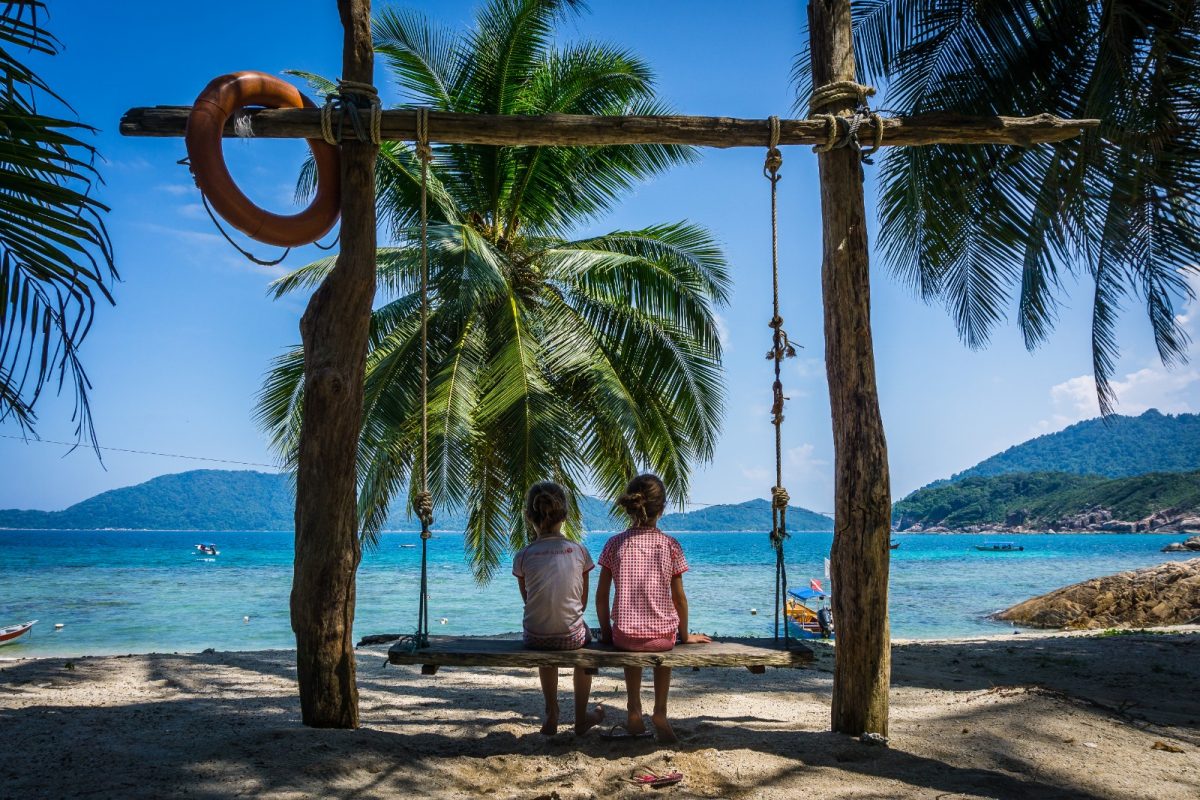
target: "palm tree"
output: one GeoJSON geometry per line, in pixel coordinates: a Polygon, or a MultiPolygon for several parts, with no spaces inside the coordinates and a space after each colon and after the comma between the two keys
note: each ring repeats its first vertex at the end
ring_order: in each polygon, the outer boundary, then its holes
{"type": "MultiPolygon", "coordinates": [[[[723,402],[715,305],[726,301],[728,282],[724,257],[708,231],[682,221],[577,238],[577,229],[610,209],[635,183],[695,157],[687,147],[660,146],[510,148],[457,145],[436,148],[429,174],[429,365],[430,488],[438,504],[468,510],[467,544],[476,577],[488,579],[507,548],[523,544],[522,494],[535,480],[556,479],[577,494],[585,486],[614,497],[638,468],[659,471],[677,502],[686,499],[692,466],[712,456],[723,402]]],[[[406,97],[433,110],[485,114],[665,114],[646,64],[628,52],[593,43],[552,46],[554,26],[581,6],[569,0],[494,0],[479,11],[474,30],[458,35],[416,13],[385,10],[373,21],[376,49],[406,97]]],[[[396,244],[378,250],[378,279],[387,300],[372,315],[359,457],[360,511],[364,535],[378,533],[398,497],[415,492],[420,464],[420,244],[419,240],[420,168],[413,146],[390,141],[381,146],[377,178],[380,215],[396,244]]],[[[282,356],[267,377],[259,405],[260,419],[285,457],[293,455],[302,413],[302,351],[282,356]]],[[[298,269],[274,284],[276,296],[318,285],[334,266],[331,258],[298,269]]],[[[579,530],[576,507],[569,528],[579,530]]],[[[330,84],[307,76],[326,91],[330,84]]]]}
{"type": "MultiPolygon", "coordinates": [[[[1116,401],[1111,384],[1118,354],[1115,327],[1121,303],[1133,297],[1145,306],[1161,359],[1168,365],[1184,360],[1188,339],[1174,313],[1178,303],[1195,298],[1186,278],[1197,273],[1200,233],[1194,199],[1200,191],[1200,4],[1178,0],[994,0],[812,0],[823,23],[851,11],[859,80],[887,86],[887,110],[904,115],[937,110],[979,115],[1050,113],[1069,118],[1099,118],[1101,127],[1073,140],[1036,147],[942,145],[891,149],[880,169],[880,234],[883,252],[893,271],[929,301],[945,302],[968,346],[982,348],[1016,292],[1018,324],[1027,346],[1034,349],[1051,332],[1067,279],[1086,273],[1093,277],[1091,343],[1100,409],[1110,414],[1116,401]]],[[[859,611],[847,620],[855,634],[842,640],[834,678],[833,727],[843,732],[886,731],[888,674],[887,567],[888,476],[882,427],[877,412],[872,363],[858,365],[867,378],[854,385],[869,402],[835,407],[834,431],[869,433],[838,443],[838,526],[833,549],[835,614],[841,604],[859,611]],[[859,481],[842,481],[842,464],[880,464],[859,481]]],[[[824,298],[827,320],[869,319],[868,296],[845,293],[824,298]]],[[[805,102],[812,88],[809,51],[796,59],[800,98],[805,102]]]]}
{"type": "Polygon", "coordinates": [[[97,299],[113,302],[107,283],[117,277],[108,236],[101,215],[108,209],[88,194],[100,177],[93,166],[96,150],[75,134],[94,130],[79,122],[53,117],[39,110],[38,101],[66,102],[13,54],[13,48],[54,56],[60,44],[40,26],[38,15],[45,7],[39,2],[7,3],[0,12],[0,277],[0,422],[12,419],[27,433],[35,432],[35,407],[46,386],[70,384],[75,394],[76,436],[96,444],[88,400],[89,382],[79,357],[79,348],[90,328],[97,299]]]}
{"type": "Polygon", "coordinates": [[[941,110],[977,115],[1042,113],[1101,120],[1101,126],[1075,139],[1036,147],[943,145],[890,149],[880,167],[880,241],[888,266],[926,300],[944,302],[968,347],[983,348],[1016,294],[1016,322],[1027,347],[1034,350],[1053,330],[1060,301],[1072,279],[1084,273],[1091,278],[1093,370],[1101,409],[1110,414],[1117,400],[1110,386],[1119,353],[1115,324],[1127,300],[1144,307],[1162,361],[1169,366],[1184,361],[1189,340],[1175,313],[1180,304],[1195,297],[1186,274],[1196,274],[1200,243],[1200,218],[1195,201],[1200,194],[1200,4],[1186,0],[1013,0],[983,3],[970,0],[859,0],[853,1],[855,50],[863,81],[888,86],[884,104],[899,115],[941,110]]]}

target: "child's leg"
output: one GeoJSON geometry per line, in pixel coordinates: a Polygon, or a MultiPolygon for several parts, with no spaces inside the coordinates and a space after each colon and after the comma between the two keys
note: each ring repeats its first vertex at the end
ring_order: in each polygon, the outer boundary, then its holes
{"type": "Polygon", "coordinates": [[[548,736],[554,735],[557,731],[559,712],[557,689],[558,689],[558,667],[539,667],[539,676],[545,703],[545,722],[541,729],[541,733],[548,736]]]}
{"type": "Polygon", "coordinates": [[[624,671],[627,690],[627,708],[628,712],[627,731],[633,735],[639,735],[645,731],[640,696],[642,677],[642,667],[626,667],[624,671]]]}
{"type": "Polygon", "coordinates": [[[592,727],[600,723],[604,717],[604,707],[599,704],[589,712],[587,707],[592,683],[592,676],[582,667],[576,667],[574,671],[574,693],[575,731],[576,735],[582,735],[592,727]]]}
{"type": "Polygon", "coordinates": [[[671,676],[671,667],[654,667],[654,686],[655,702],[652,720],[655,727],[658,741],[666,743],[678,741],[667,719],[667,705],[671,676]]]}

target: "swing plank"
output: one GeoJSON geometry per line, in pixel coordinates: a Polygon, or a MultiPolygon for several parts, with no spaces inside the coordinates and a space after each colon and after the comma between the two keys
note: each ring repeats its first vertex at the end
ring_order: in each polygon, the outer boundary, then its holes
{"type": "Polygon", "coordinates": [[[582,667],[593,669],[608,667],[703,667],[718,668],[745,667],[756,673],[764,667],[801,667],[812,661],[814,654],[810,648],[794,640],[789,648],[771,638],[725,638],[710,644],[684,645],[667,652],[643,653],[619,651],[608,645],[593,643],[584,648],[568,651],[544,651],[527,649],[520,640],[483,637],[430,637],[430,648],[415,651],[407,644],[395,644],[388,651],[389,662],[396,665],[421,665],[423,669],[443,666],[527,668],[546,667],[582,667]]]}

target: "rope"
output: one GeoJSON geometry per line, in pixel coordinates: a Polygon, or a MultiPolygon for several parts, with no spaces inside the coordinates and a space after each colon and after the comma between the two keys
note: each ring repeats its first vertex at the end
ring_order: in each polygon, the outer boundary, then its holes
{"type": "Polygon", "coordinates": [[[884,134],[884,118],[869,108],[868,99],[877,93],[874,87],[850,81],[838,81],[814,89],[808,104],[810,118],[824,121],[826,128],[826,142],[813,147],[813,152],[824,153],[839,148],[848,148],[858,151],[863,162],[869,164],[875,163],[870,157],[882,146],[884,134]],[[854,111],[849,117],[817,112],[831,104],[847,100],[855,102],[854,111]],[[858,132],[863,123],[870,123],[873,131],[871,148],[864,150],[858,139],[858,132]]]}
{"type": "Polygon", "coordinates": [[[267,267],[276,266],[283,262],[290,253],[290,246],[277,259],[271,260],[261,259],[238,244],[230,235],[222,225],[219,219],[212,209],[191,168],[190,160],[186,157],[177,161],[176,163],[187,167],[200,194],[203,207],[216,228],[227,242],[241,255],[250,261],[258,265],[267,267]]]}
{"type": "Polygon", "coordinates": [[[796,355],[783,328],[783,319],[780,314],[779,287],[777,186],[782,177],[778,174],[783,160],[778,147],[780,136],[779,118],[772,115],[769,119],[770,128],[769,143],[763,171],[770,184],[771,209],[772,275],[772,317],[768,324],[772,331],[772,347],[766,357],[774,362],[774,370],[772,418],[775,429],[775,452],[776,482],[772,490],[772,528],[770,539],[776,554],[774,638],[779,639],[781,609],[784,613],[783,630],[785,646],[789,645],[789,634],[786,622],[786,595],[787,583],[783,544],[788,535],[786,529],[786,513],[789,495],[782,484],[782,429],[784,400],[781,373],[782,360],[796,355]]]}
{"type": "Polygon", "coordinates": [[[413,639],[414,649],[429,647],[427,557],[427,544],[431,536],[430,527],[433,521],[433,502],[429,487],[428,443],[429,439],[428,394],[428,311],[429,301],[428,278],[428,218],[427,203],[428,169],[432,154],[428,133],[428,108],[418,107],[416,117],[417,127],[416,152],[420,165],[421,304],[420,318],[421,338],[421,459],[420,490],[414,498],[413,506],[422,524],[421,536],[422,546],[418,629],[413,639]]]}
{"type": "Polygon", "coordinates": [[[377,90],[372,84],[338,79],[337,91],[326,95],[325,103],[322,107],[320,116],[322,139],[333,147],[342,143],[344,122],[349,118],[357,140],[379,146],[381,139],[381,129],[382,109],[377,90]],[[364,128],[359,112],[364,108],[370,109],[369,128],[364,128]],[[337,118],[336,132],[334,126],[334,116],[336,112],[337,118]]]}

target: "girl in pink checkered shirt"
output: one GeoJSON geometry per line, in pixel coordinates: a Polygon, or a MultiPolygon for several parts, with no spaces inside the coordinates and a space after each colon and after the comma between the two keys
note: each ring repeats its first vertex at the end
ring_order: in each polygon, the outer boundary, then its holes
{"type": "MultiPolygon", "coordinates": [[[[688,568],[679,542],[655,527],[665,508],[665,488],[661,479],[650,473],[633,478],[618,503],[630,517],[631,528],[607,541],[599,560],[601,571],[596,592],[596,605],[602,640],[621,650],[640,652],[659,652],[673,649],[675,644],[698,644],[712,641],[707,635],[688,633],[688,607],[683,585],[683,574],[688,568]],[[615,600],[610,604],[610,589],[615,586],[615,600]]],[[[659,742],[675,742],[676,738],[667,718],[667,705],[671,673],[670,667],[655,667],[653,723],[659,742]]],[[[641,736],[646,730],[641,704],[642,667],[627,667],[625,673],[628,702],[627,732],[633,736],[641,736]]]]}

